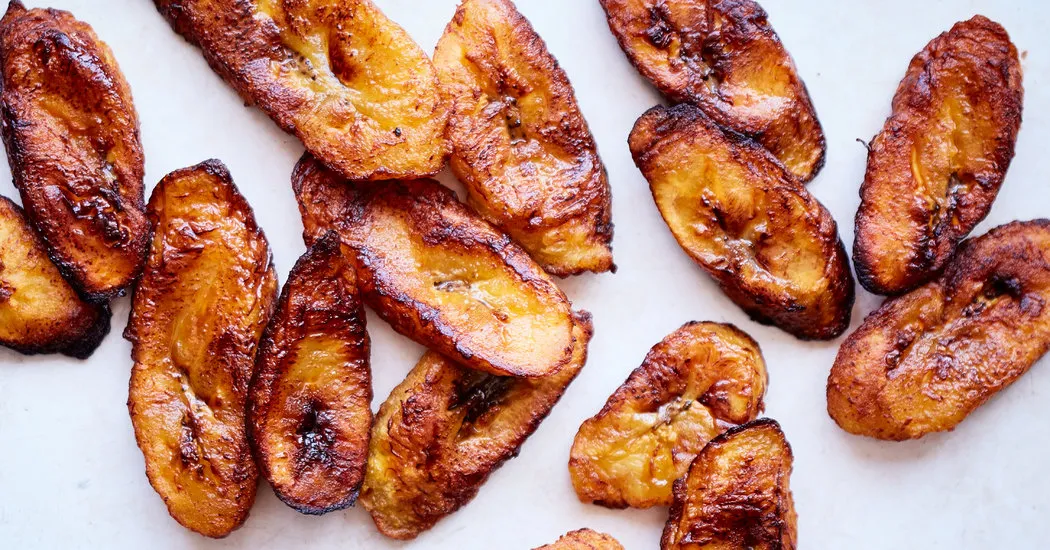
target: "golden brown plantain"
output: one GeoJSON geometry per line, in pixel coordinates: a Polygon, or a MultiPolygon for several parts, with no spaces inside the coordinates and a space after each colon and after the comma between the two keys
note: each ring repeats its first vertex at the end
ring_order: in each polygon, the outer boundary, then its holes
{"type": "Polygon", "coordinates": [[[543,376],[553,374],[569,362],[573,350],[572,321],[569,301],[549,277],[522,249],[459,202],[451,191],[432,180],[349,184],[307,155],[299,162],[292,179],[302,214],[308,244],[329,230],[337,229],[345,245],[354,250],[358,281],[366,303],[399,332],[470,367],[498,375],[543,376]]]}
{"type": "Polygon", "coordinates": [[[107,305],[85,303],[62,277],[57,269],[48,258],[43,244],[33,232],[20,207],[5,197],[0,196],[0,344],[24,354],[59,353],[82,359],[91,355],[109,331],[111,314],[107,305]]]}
{"type": "Polygon", "coordinates": [[[452,147],[451,166],[457,177],[467,185],[469,203],[485,218],[511,235],[547,272],[562,276],[614,270],[612,256],[611,189],[593,138],[578,105],[569,79],[530,24],[509,0],[467,0],[461,4],[437,46],[434,59],[445,96],[452,109],[449,131],[452,147]]]}
{"type": "Polygon", "coordinates": [[[772,324],[802,339],[834,339],[848,328],[854,297],[854,283],[833,216],[766,151],[755,143],[736,134],[725,132],[694,106],[682,105],[671,108],[655,107],[640,118],[630,136],[630,146],[636,163],[649,182],[656,203],[667,224],[683,249],[720,284],[724,292],[757,321],[772,324]]]}
{"type": "Polygon", "coordinates": [[[871,143],[865,180],[861,190],[862,201],[856,217],[855,261],[859,280],[871,292],[894,295],[907,292],[937,277],[960,243],[988,213],[998,193],[1012,158],[1021,120],[1024,93],[1017,51],[1003,27],[979,15],[932,40],[912,61],[893,99],[893,111],[880,134],[871,143]]]}
{"type": "Polygon", "coordinates": [[[1011,223],[964,242],[939,278],[903,296],[892,299],[870,315],[841,348],[829,378],[827,394],[829,415],[847,432],[888,440],[916,439],[933,432],[951,430],[983,403],[1024,374],[1050,347],[1050,220],[1011,223]]]}
{"type": "Polygon", "coordinates": [[[201,49],[210,66],[248,102],[259,107],[284,130],[295,134],[315,156],[351,180],[422,177],[441,170],[448,152],[445,134],[449,110],[441,99],[436,73],[431,61],[405,30],[392,21],[370,0],[153,0],[176,32],[201,49]]]}
{"type": "Polygon", "coordinates": [[[761,419],[749,424],[733,428],[711,441],[694,460],[687,475],[674,484],[674,500],[661,542],[661,550],[794,550],[797,546],[797,517],[789,484],[793,463],[792,451],[778,423],[770,419],[761,419]]]}
{"type": "Polygon", "coordinates": [[[539,426],[586,362],[588,345],[593,331],[590,315],[582,312],[574,314],[575,346],[571,363],[552,376],[531,379],[500,377],[463,367],[433,352],[428,352],[380,408],[373,426],[366,477],[361,494],[361,500],[382,534],[397,539],[412,539],[473,499],[490,474],[507,460],[517,455],[523,443],[539,426]]]}
{"type": "Polygon", "coordinates": [[[244,197],[239,193],[223,163],[213,160],[168,174],[154,190],[147,211],[156,231],[145,269],[134,294],[131,316],[125,336],[132,344],[133,366],[128,404],[138,444],[143,453],[150,483],[164,500],[172,517],[185,527],[209,537],[224,537],[243,523],[255,498],[257,474],[246,435],[246,396],[253,369],[256,347],[276,300],[277,283],[269,246],[244,197]]]}
{"type": "Polygon", "coordinates": [[[26,10],[18,0],[13,0],[0,23],[0,48],[2,133],[15,184],[20,192],[28,219],[43,239],[49,255],[63,275],[86,300],[104,301],[124,293],[140,274],[149,242],[149,223],[145,215],[143,178],[144,162],[137,115],[132,102],[131,91],[109,49],[87,24],[77,20],[68,12],[50,9],[26,10]]]}
{"type": "Polygon", "coordinates": [[[369,343],[363,306],[357,290],[353,268],[341,251],[338,235],[328,232],[296,263],[284,288],[275,313],[262,338],[256,360],[256,370],[249,392],[249,437],[261,471],[282,501],[301,512],[318,515],[353,505],[364,476],[372,414],[370,406],[372,397],[369,343]]]}
{"type": "Polygon", "coordinates": [[[731,325],[691,322],[677,330],[652,348],[641,365],[612,395],[598,414],[584,422],[576,436],[570,456],[569,469],[575,490],[581,500],[615,508],[645,508],[673,503],[672,486],[675,480],[683,476],[698,452],[713,438],[730,427],[752,421],[761,413],[768,376],[759,346],[750,336],[731,325]]]}
{"type": "Polygon", "coordinates": [[[581,529],[567,534],[562,537],[555,543],[540,547],[534,550],[624,550],[622,545],[611,536],[588,529],[581,529]]]}
{"type": "Polygon", "coordinates": [[[793,61],[769,23],[765,11],[754,0],[601,0],[613,33],[635,67],[665,95],[675,101],[696,104],[719,125],[752,138],[774,154],[794,177],[803,182],[813,179],[824,164],[826,147],[824,134],[805,86],[798,74],[793,61]]]}

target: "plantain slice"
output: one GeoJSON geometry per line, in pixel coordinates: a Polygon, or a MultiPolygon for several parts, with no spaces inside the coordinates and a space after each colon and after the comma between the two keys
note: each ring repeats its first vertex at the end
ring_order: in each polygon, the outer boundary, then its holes
{"type": "Polygon", "coordinates": [[[676,239],[689,256],[717,280],[726,294],[757,321],[772,324],[802,339],[834,339],[848,328],[854,297],[854,284],[846,253],[831,214],[804,188],[798,184],[767,151],[748,139],[723,131],[695,106],[655,107],[640,118],[630,136],[630,147],[636,163],[649,182],[656,204],[676,239]]]}
{"type": "Polygon", "coordinates": [[[469,203],[485,218],[511,235],[548,272],[561,276],[614,270],[612,256],[611,189],[593,138],[578,105],[569,79],[526,18],[507,0],[467,0],[461,4],[438,44],[434,58],[443,90],[452,109],[449,131],[452,148],[451,166],[457,177],[467,185],[469,203]]]}
{"type": "Polygon", "coordinates": [[[1016,140],[1021,123],[1024,91],[1019,56],[1006,31],[998,24],[978,15],[932,40],[911,62],[893,100],[893,112],[870,146],[866,176],[861,191],[862,202],[857,214],[854,253],[858,277],[864,287],[875,293],[896,295],[907,292],[935,278],[946,265],[959,243],[988,215],[1013,157],[1016,140]]]}
{"type": "Polygon", "coordinates": [[[153,0],[176,32],[201,49],[210,66],[247,101],[265,111],[282,129],[295,134],[313,154],[351,180],[422,177],[440,171],[448,151],[445,134],[449,111],[441,99],[436,72],[428,57],[403,28],[392,22],[371,0],[153,0]]]}
{"type": "Polygon", "coordinates": [[[588,529],[581,529],[567,534],[562,537],[555,543],[537,548],[536,550],[623,550],[623,546],[611,536],[588,529]]]}
{"type": "Polygon", "coordinates": [[[607,14],[610,28],[634,66],[665,95],[675,101],[696,104],[719,125],[752,138],[773,153],[794,177],[803,182],[813,179],[824,164],[826,147],[824,134],[805,86],[798,74],[792,59],[768,21],[766,12],[754,0],[600,0],[607,14]]]}
{"type": "Polygon", "coordinates": [[[937,431],[950,431],[987,400],[1023,375],[1050,347],[1050,253],[1050,220],[1011,223],[964,242],[939,278],[903,296],[889,300],[869,316],[841,347],[828,381],[828,413],[846,432],[889,440],[915,439],[937,431]]]}
{"type": "Polygon", "coordinates": [[[248,205],[220,161],[212,160],[168,174],[153,191],[147,212],[156,230],[146,266],[134,295],[131,316],[125,336],[132,344],[133,367],[128,405],[138,444],[144,455],[148,478],[167,506],[173,518],[186,527],[208,537],[223,538],[243,523],[255,498],[257,474],[246,435],[246,396],[253,369],[256,347],[276,300],[277,283],[269,246],[248,205]]]}
{"type": "Polygon", "coordinates": [[[338,231],[345,245],[353,250],[359,285],[366,303],[399,332],[470,367],[498,375],[534,377],[553,374],[569,362],[573,350],[572,321],[569,301],[549,277],[522,249],[459,202],[451,191],[432,180],[396,181],[371,184],[349,184],[306,155],[293,173],[293,183],[302,214],[308,244],[331,229],[338,231]]]}
{"type": "Polygon", "coordinates": [[[734,428],[712,440],[694,460],[687,475],[674,484],[674,500],[661,542],[661,550],[721,550],[794,550],[797,546],[797,517],[789,484],[793,461],[792,451],[778,423],[769,419],[760,420],[734,428]]]}
{"type": "Polygon", "coordinates": [[[143,181],[144,161],[137,118],[130,90],[108,46],[99,39],[89,25],[75,19],[69,12],[50,9],[26,10],[19,0],[13,0],[0,23],[0,70],[2,74],[2,131],[15,186],[19,189],[28,220],[43,239],[48,253],[62,274],[85,299],[101,302],[123,294],[139,275],[149,241],[149,225],[145,214],[143,181]]]}
{"type": "Polygon", "coordinates": [[[20,207],[5,197],[0,196],[0,344],[24,354],[59,353],[82,359],[89,357],[109,332],[111,314],[107,305],[85,303],[64,279],[48,258],[43,244],[33,232],[20,207]]]}
{"type": "Polygon", "coordinates": [[[365,315],[352,266],[341,252],[339,237],[333,232],[322,238],[296,263],[283,290],[277,310],[263,336],[256,359],[256,371],[249,392],[249,434],[260,469],[282,501],[301,512],[318,515],[353,505],[364,475],[372,413],[370,406],[372,397],[369,339],[365,329],[365,315]]]}
{"type": "Polygon", "coordinates": [[[507,460],[517,455],[523,443],[538,427],[585,364],[588,345],[593,332],[590,314],[582,312],[574,314],[575,346],[571,363],[552,376],[531,379],[500,377],[466,368],[433,352],[428,352],[380,408],[373,426],[366,477],[361,494],[361,502],[370,513],[380,532],[389,537],[406,540],[414,538],[473,499],[490,474],[507,460]]]}

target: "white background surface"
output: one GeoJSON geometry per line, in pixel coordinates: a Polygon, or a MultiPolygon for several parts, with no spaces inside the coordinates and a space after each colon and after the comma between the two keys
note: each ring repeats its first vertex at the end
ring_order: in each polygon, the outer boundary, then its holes
{"type": "MultiPolygon", "coordinates": [[[[130,345],[120,337],[130,307],[127,298],[115,302],[112,332],[90,361],[81,362],[59,357],[28,358],[0,349],[0,548],[385,548],[528,549],[552,541],[565,532],[585,526],[615,534],[629,550],[656,548],[667,510],[611,511],[577,502],[566,469],[569,446],[581,421],[595,413],[654,343],[689,319],[734,322],[761,342],[771,375],[766,413],[781,422],[797,456],[792,483],[799,513],[800,542],[803,549],[943,549],[1040,548],[1050,544],[1050,477],[1045,475],[1050,445],[1050,424],[1043,418],[1050,395],[1050,369],[1046,361],[973,415],[955,432],[901,445],[864,440],[842,433],[825,414],[825,381],[839,343],[804,344],[775,329],[755,325],[675,245],[630,157],[625,140],[636,117],[661,100],[627,62],[609,31],[597,0],[519,0],[518,4],[568,72],[609,171],[614,193],[616,275],[576,277],[563,285],[577,306],[593,311],[596,327],[588,366],[519,456],[494,474],[471,504],[407,546],[385,541],[361,508],[315,517],[302,516],[280,503],[264,484],[246,526],[223,541],[209,541],[178,526],[147,482],[125,405],[130,368],[130,345]]],[[[880,129],[907,63],[929,40],[958,21],[980,12],[1004,24],[1024,57],[1026,102],[1015,162],[989,218],[976,232],[1011,220],[1050,216],[1050,180],[1046,168],[1050,126],[1050,4],[1042,0],[763,0],[763,4],[809,88],[828,137],[828,165],[809,187],[834,215],[849,249],[866,151],[856,138],[869,139],[880,129]]],[[[199,53],[171,31],[148,0],[50,0],[90,23],[111,46],[132,87],[142,124],[148,190],[167,172],[213,157],[225,161],[271,242],[281,282],[304,247],[289,175],[303,148],[257,111],[246,107],[208,68],[199,53]]],[[[412,367],[422,351],[370,315],[377,406],[412,367]]],[[[456,0],[376,0],[430,52],[454,11],[456,0]]],[[[860,291],[853,326],[880,301],[860,291]]],[[[5,163],[0,162],[0,194],[15,195],[5,163]]]]}

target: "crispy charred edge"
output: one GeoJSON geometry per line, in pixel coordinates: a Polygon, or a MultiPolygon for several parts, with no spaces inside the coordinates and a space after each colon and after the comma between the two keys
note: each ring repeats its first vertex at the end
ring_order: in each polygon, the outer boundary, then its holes
{"type": "Polygon", "coordinates": [[[609,535],[595,531],[589,528],[585,528],[572,531],[561,537],[554,543],[536,548],[535,550],[623,550],[623,546],[619,542],[609,535]]]}

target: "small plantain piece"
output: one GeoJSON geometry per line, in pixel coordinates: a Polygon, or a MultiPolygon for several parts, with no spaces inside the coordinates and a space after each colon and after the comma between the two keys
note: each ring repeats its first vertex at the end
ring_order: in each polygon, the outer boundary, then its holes
{"type": "Polygon", "coordinates": [[[833,216],[762,147],[739,135],[725,132],[694,106],[682,104],[672,108],[654,107],[640,118],[630,136],[630,147],[636,163],[648,181],[658,208],[681,247],[719,283],[725,293],[757,321],[774,325],[804,340],[831,340],[848,329],[854,297],[854,283],[833,216]]]}
{"type": "Polygon", "coordinates": [[[893,113],[870,145],[866,175],[861,191],[862,202],[857,214],[854,254],[858,278],[864,287],[877,294],[896,295],[913,289],[937,277],[961,241],[987,216],[1012,160],[1022,115],[1023,97],[1022,73],[1017,51],[1005,30],[998,24],[978,15],[934,39],[913,59],[893,99],[893,113]]]}
{"type": "Polygon", "coordinates": [[[768,21],[766,12],[754,0],[600,0],[607,14],[610,28],[634,66],[665,95],[674,101],[695,104],[722,127],[749,136],[771,152],[795,178],[804,183],[814,178],[824,164],[826,147],[824,134],[805,86],[798,74],[792,59],[768,21]]]}
{"type": "Polygon", "coordinates": [[[128,406],[138,444],[144,455],[147,476],[174,519],[187,528],[209,537],[223,538],[243,523],[255,498],[258,475],[246,434],[246,399],[257,345],[276,302],[277,283],[269,246],[248,205],[220,161],[212,160],[168,174],[154,190],[147,211],[156,231],[143,275],[134,293],[131,316],[125,336],[132,344],[133,361],[128,406]]]}
{"type": "Polygon", "coordinates": [[[571,363],[552,376],[532,379],[500,377],[463,367],[433,352],[428,352],[380,408],[373,426],[366,476],[360,501],[370,513],[380,532],[395,539],[413,539],[472,500],[492,472],[518,453],[523,443],[538,427],[585,364],[588,346],[593,330],[590,315],[582,312],[574,314],[576,344],[571,363]]]}
{"type": "Polygon", "coordinates": [[[72,286],[87,300],[99,303],[123,294],[140,274],[149,242],[150,229],[144,206],[144,157],[139,135],[139,124],[130,89],[111,52],[90,27],[64,11],[49,9],[25,9],[18,0],[13,0],[0,23],[0,53],[2,134],[16,187],[20,192],[27,217],[44,242],[49,256],[72,286]]]}
{"type": "Polygon", "coordinates": [[[581,529],[567,534],[560,538],[557,542],[537,548],[536,550],[624,550],[622,545],[611,536],[588,529],[581,529]]]}
{"type": "Polygon", "coordinates": [[[574,488],[581,500],[613,508],[665,506],[672,504],[672,484],[685,474],[691,462],[709,441],[730,427],[752,421],[761,413],[768,376],[759,346],[752,338],[732,325],[693,322],[685,325],[652,348],[641,365],[612,395],[598,414],[584,422],[576,436],[570,456],[569,467],[574,488]]]}
{"type": "Polygon", "coordinates": [[[443,90],[452,109],[449,131],[452,147],[451,168],[468,189],[468,202],[485,218],[511,235],[547,272],[561,276],[576,275],[587,271],[599,273],[614,270],[612,255],[611,189],[593,138],[578,105],[569,79],[528,21],[509,0],[467,0],[461,4],[437,46],[434,58],[443,90]]]}
{"type": "Polygon", "coordinates": [[[891,299],[869,316],[841,347],[827,383],[828,414],[847,432],[887,440],[917,439],[933,432],[950,431],[987,400],[1023,375],[1050,347],[1050,239],[1050,220],[1008,223],[980,237],[965,241],[939,278],[903,296],[891,299]]]}
{"type": "Polygon", "coordinates": [[[89,357],[109,332],[111,314],[107,305],[85,303],[62,277],[56,267],[48,258],[43,244],[33,232],[20,207],[5,197],[0,196],[0,344],[24,354],[60,353],[82,359],[89,357]]]}
{"type": "Polygon", "coordinates": [[[441,98],[435,68],[426,54],[398,24],[392,22],[371,0],[153,0],[176,32],[201,49],[210,66],[250,104],[258,106],[285,131],[295,134],[315,156],[350,180],[368,180],[422,177],[441,170],[448,152],[445,134],[449,111],[441,98]]]}
{"type": "Polygon", "coordinates": [[[366,331],[364,307],[358,294],[353,267],[342,252],[337,234],[328,232],[296,263],[284,288],[275,313],[261,341],[256,360],[256,371],[249,392],[249,436],[261,471],[282,501],[300,512],[318,515],[354,505],[364,474],[372,416],[370,405],[372,397],[369,338],[366,331]]]}
{"type": "Polygon", "coordinates": [[[467,366],[497,375],[533,377],[553,374],[570,362],[573,348],[573,324],[569,301],[553,281],[521,248],[458,201],[452,191],[432,180],[401,181],[349,184],[308,156],[303,157],[293,175],[293,184],[302,213],[308,245],[333,228],[353,252],[358,281],[365,302],[400,333],[467,366]]]}
{"type": "Polygon", "coordinates": [[[793,463],[792,451],[778,423],[770,419],[761,419],[751,423],[733,428],[711,441],[694,460],[687,475],[674,484],[674,500],[661,542],[661,550],[795,550],[797,546],[797,517],[789,484],[793,463]]]}

